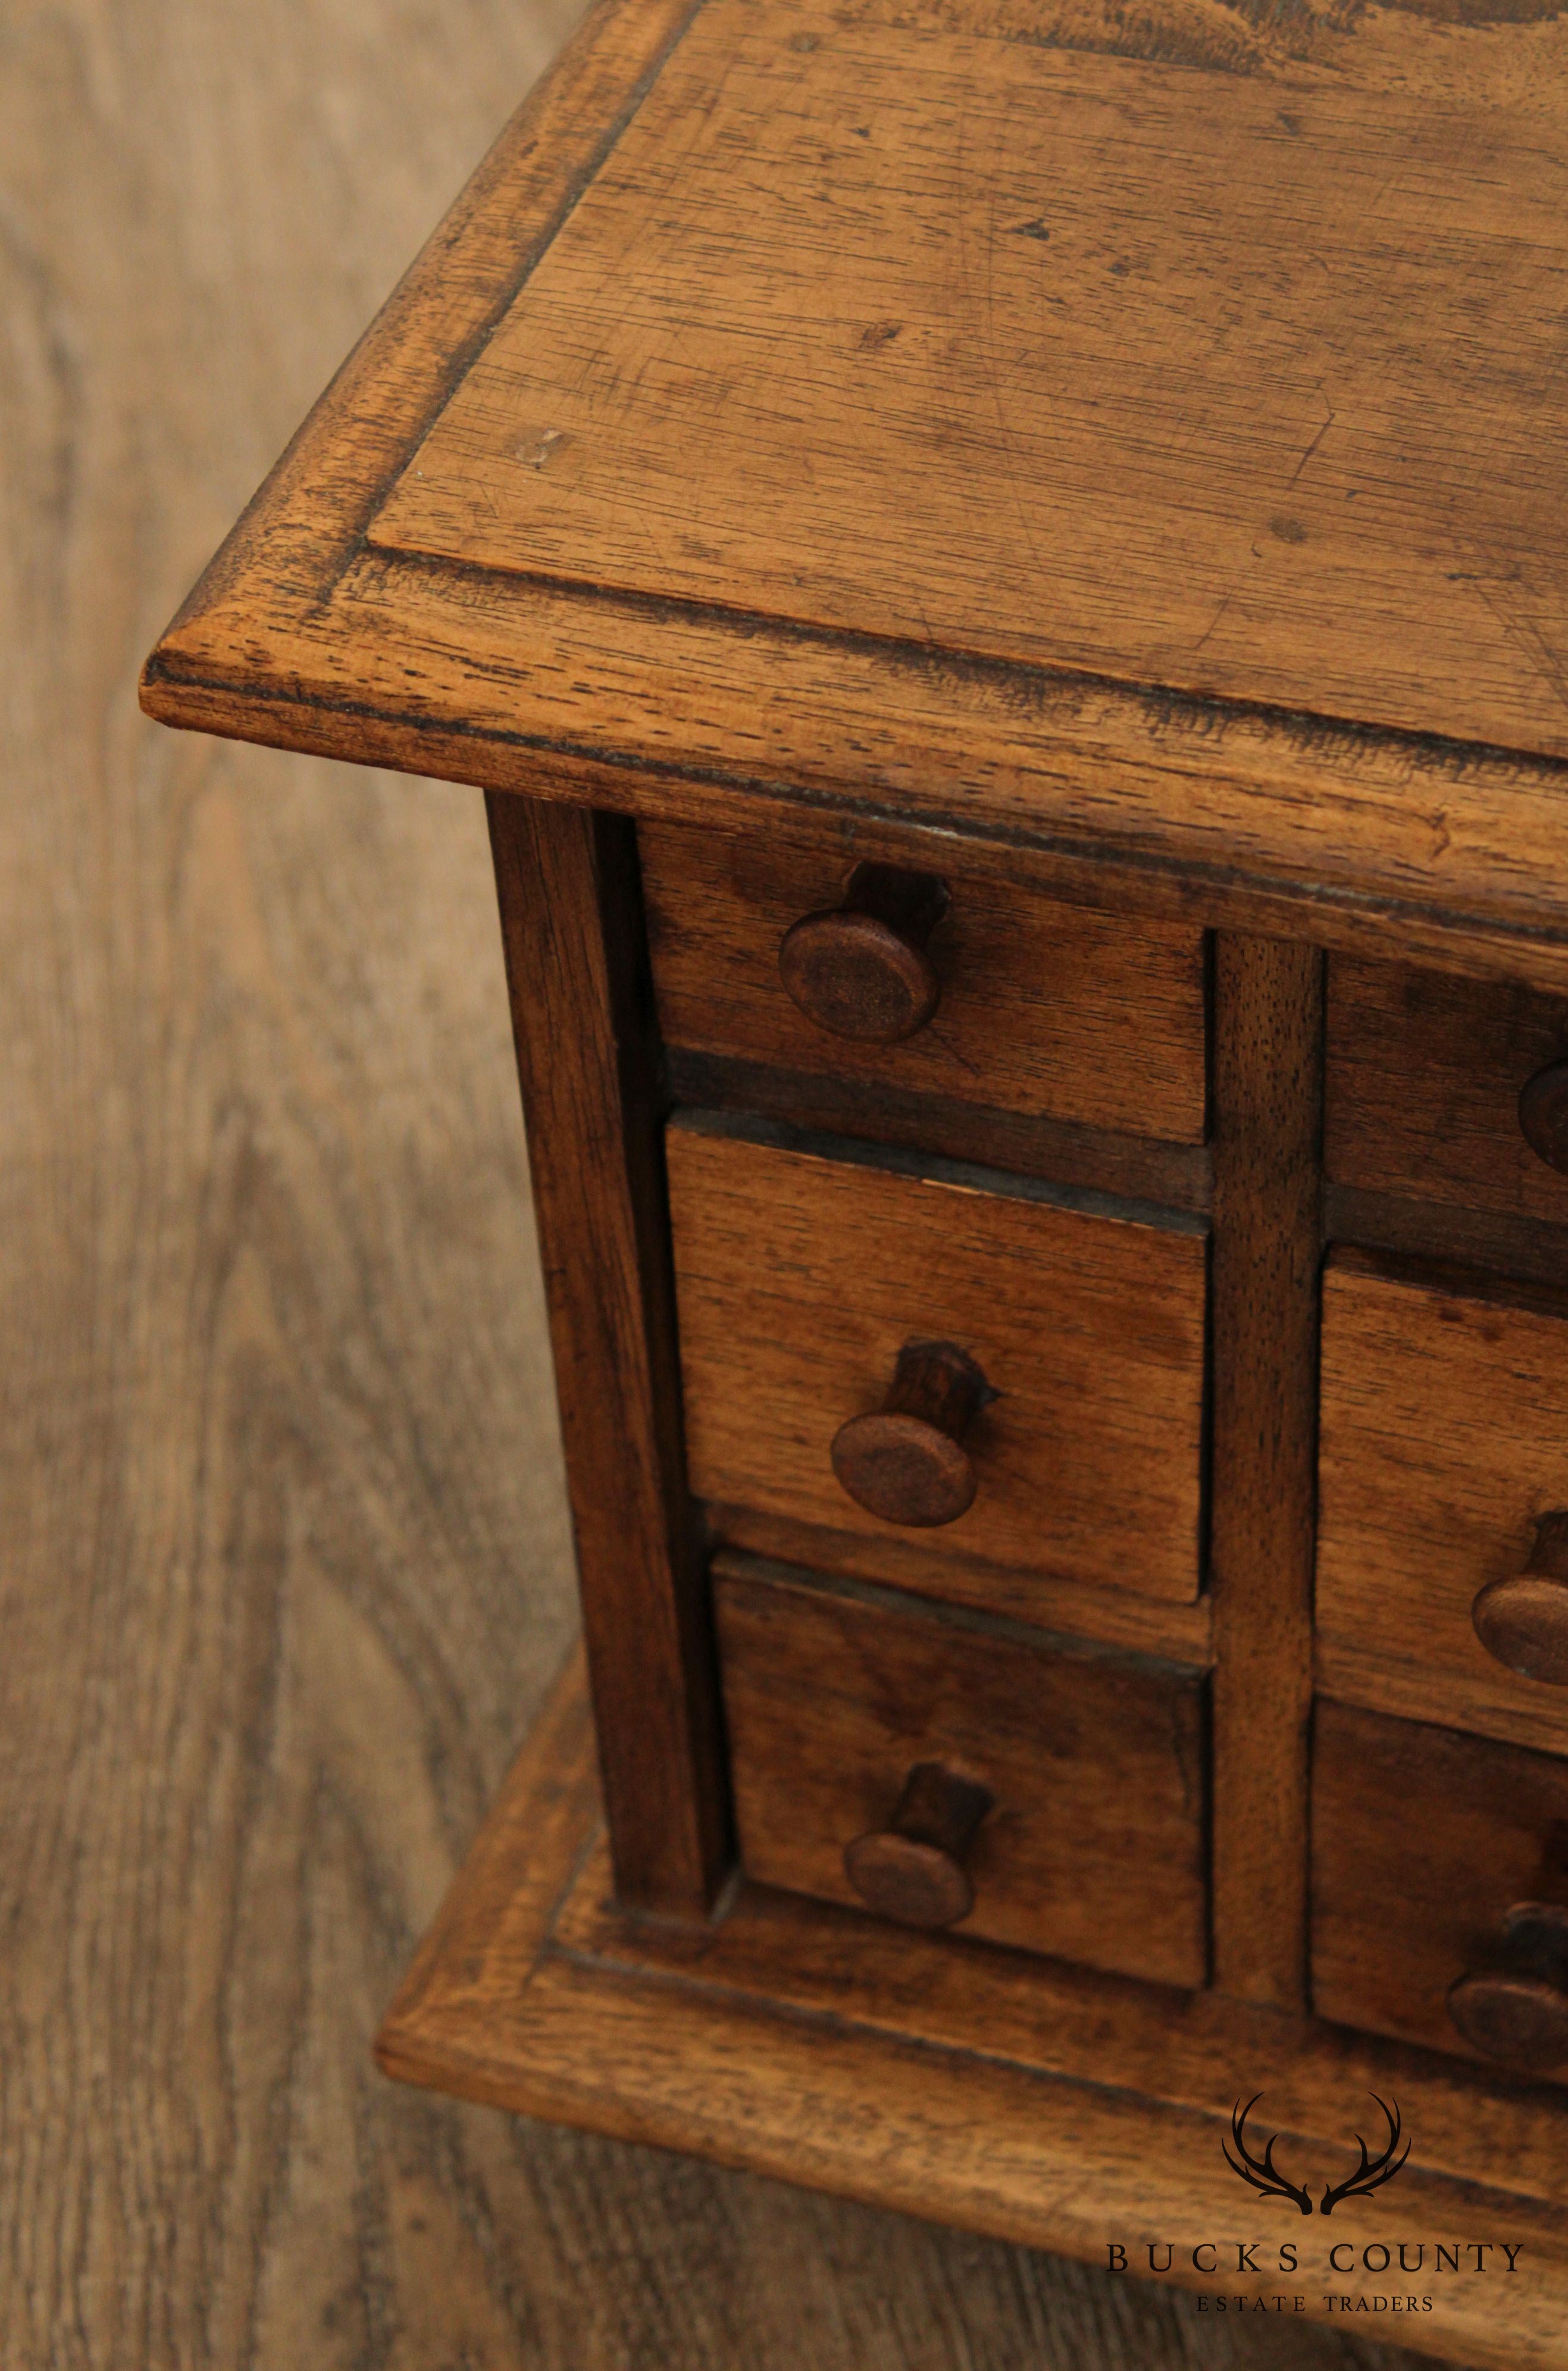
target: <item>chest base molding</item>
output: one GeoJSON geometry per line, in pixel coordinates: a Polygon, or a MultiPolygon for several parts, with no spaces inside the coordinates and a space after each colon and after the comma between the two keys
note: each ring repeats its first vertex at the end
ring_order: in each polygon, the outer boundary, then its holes
{"type": "Polygon", "coordinates": [[[1191,2289],[1194,2311],[1299,2312],[1474,2367],[1568,2365],[1568,2247],[1560,2205],[1568,2183],[1568,2100],[1535,2086],[1506,2087],[1454,2061],[1249,2003],[1093,1974],[989,1946],[891,1931],[857,1914],[741,1883],[706,1926],[628,1913],[612,1903],[582,1663],[574,1656],[549,1698],[385,2022],[376,2049],[389,2076],[502,2108],[661,2146],[1191,2289]],[[1374,2117],[1367,2094],[1396,2099],[1412,2150],[1396,2183],[1307,2218],[1290,2200],[1258,2198],[1226,2164],[1234,2109],[1255,2093],[1279,2163],[1312,2195],[1355,2170],[1354,2133],[1374,2117]]]}

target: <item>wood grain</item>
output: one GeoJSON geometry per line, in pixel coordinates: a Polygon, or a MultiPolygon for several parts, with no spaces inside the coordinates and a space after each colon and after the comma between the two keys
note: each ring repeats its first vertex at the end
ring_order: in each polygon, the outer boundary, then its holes
{"type": "MultiPolygon", "coordinates": [[[[705,1930],[631,1918],[614,1903],[603,1843],[595,1843],[574,1873],[550,1936],[559,1952],[723,1989],[784,2010],[938,2049],[999,2057],[1090,2090],[1098,2086],[1229,2120],[1239,2064],[1244,2065],[1289,2133],[1330,2136],[1350,2101],[1359,2109],[1380,2080],[1409,2102],[1419,2126],[1417,2169],[1470,2178],[1494,2192],[1554,2202],[1562,2192],[1562,2095],[1499,2079],[1466,2056],[1391,2044],[1387,2039],[1202,1991],[1183,1992],[1048,1959],[899,1931],[858,1912],[744,1881],[721,1922],[705,1930]]],[[[500,1989],[502,1949],[514,1957],[526,1913],[502,1916],[502,1891],[463,1881],[453,1905],[474,1933],[488,1912],[491,1939],[483,1958],[500,1989]]],[[[463,1967],[449,1955],[436,1963],[428,1991],[459,2007],[463,1967]]]]}
{"type": "Polygon", "coordinates": [[[1314,1757],[1313,1997],[1320,2014],[1454,2053],[1476,2056],[1448,2014],[1447,1995],[1458,1979],[1492,1963],[1511,1906],[1525,1903],[1568,1903],[1568,1767],[1561,1759],[1326,1702],[1318,1709],[1314,1757]],[[1410,1806],[1424,1807],[1413,1833],[1410,1806]]]}
{"type": "Polygon", "coordinates": [[[422,5],[304,8],[136,0],[122,8],[28,5],[7,11],[0,86],[0,513],[6,1089],[0,1139],[5,1659],[0,1679],[0,1880],[6,1943],[0,1980],[1,2353],[21,2371],[362,2364],[396,2342],[409,2364],[538,2362],[532,2329],[575,2320],[592,2359],[594,2223],[569,2154],[534,2160],[582,2250],[549,2238],[515,2145],[475,2118],[393,2095],[370,2072],[367,2045],[401,1963],[434,1909],[571,1633],[571,1555],[482,827],[474,799],[164,736],[137,719],[134,657],[498,119],[499,98],[543,64],[567,12],[467,5],[452,74],[453,14],[422,5]]]}
{"type": "MultiPolygon", "coordinates": [[[[1301,2018],[886,1926],[860,1914],[746,1886],[714,1927],[625,1917],[605,1902],[605,1858],[591,1855],[525,1986],[517,1984],[515,1938],[534,1933],[532,1906],[515,1909],[495,1854],[461,1882],[452,1915],[469,1933],[489,1921],[490,1949],[434,1967],[414,2010],[387,2028],[383,2047],[398,2073],[478,2098],[792,2172],[840,2191],[871,2190],[977,2229],[1042,2238],[1102,2262],[1108,2231],[1126,2230],[1134,2258],[1151,2230],[1171,2236],[1178,2281],[1213,2289],[1185,2250],[1236,2225],[1238,2189],[1223,2157],[1239,2052],[1267,2089],[1294,2163],[1315,2180],[1343,2176],[1368,2089],[1395,2092],[1420,2143],[1396,2190],[1336,2210],[1333,2238],[1426,2245],[1442,2230],[1520,2248],[1519,2271],[1505,2294],[1469,2260],[1433,2286],[1433,2309],[1416,2323],[1424,2350],[1505,2371],[1560,2366],[1568,2267],[1561,2231],[1562,2093],[1500,2082],[1462,2061],[1315,2027],[1301,2018]],[[1164,2084],[1170,2106],[1138,2098],[1164,2084]]],[[[1313,2360],[1320,2344],[1366,2364],[1365,2342],[1311,2326],[1328,2303],[1313,2281],[1300,2318],[1258,2315],[1259,2345],[1221,2358],[1276,2366],[1313,2360]]],[[[1276,2222],[1251,2263],[1222,2284],[1231,2297],[1277,2290],[1276,2222]]],[[[528,1793],[518,1785],[497,1810],[516,1861],[530,1833],[528,1793]]],[[[1386,2293],[1388,2279],[1353,2271],[1334,2290],[1386,2293]]],[[[569,1882],[576,1856],[563,1850],[554,1866],[569,1882]]],[[[1015,2359],[1039,2360],[1032,2340],[1015,2359]]]]}
{"type": "Polygon", "coordinates": [[[1210,1566],[1214,1660],[1214,1895],[1216,1979],[1228,1991],[1286,2007],[1302,2005],[1306,1977],[1308,1727],[1310,1707],[1322,1059],[1322,961],[1311,949],[1221,935],[1215,956],[1215,1153],[1210,1566]]]}
{"type": "Polygon", "coordinates": [[[1344,1186],[1447,1204],[1559,1227],[1568,1224],[1568,1178],[1540,1158],[1526,1139],[1518,1118],[1519,1093],[1534,1074],[1568,1055],[1568,1000],[1534,992],[1519,983],[1461,981],[1418,970],[1335,959],[1331,963],[1325,1159],[1329,1176],[1344,1186]]]}
{"type": "Polygon", "coordinates": [[[974,1901],[963,1933],[1173,1984],[1197,1986],[1207,1972],[1203,1690],[1197,1677],[1106,1653],[1060,1654],[731,1556],[715,1566],[716,1603],[743,1867],[754,1879],[856,1906],[843,1856],[854,1840],[890,1822],[912,1767],[928,1760],[951,1764],[988,1789],[994,1802],[966,1856],[974,1901]]]}
{"type": "MultiPolygon", "coordinates": [[[[496,152],[154,655],[144,696],[167,721],[738,832],[767,812],[922,829],[934,870],[960,839],[1006,844],[1009,866],[1169,914],[1386,953],[1391,922],[1408,955],[1562,985],[1568,977],[1568,835],[1558,760],[1495,746],[1524,729],[1531,749],[1561,740],[1552,580],[1512,504],[1539,464],[1538,407],[1559,399],[1540,358],[1557,215],[1526,186],[1562,77],[1548,62],[1567,37],[1556,22],[1450,28],[1396,11],[1357,19],[1303,69],[1294,36],[1236,35],[1254,75],[1193,70],[1205,40],[1178,26],[1168,58],[1140,62],[1089,0],[1036,45],[995,21],[975,35],[860,19],[813,40],[829,68],[855,40],[958,62],[936,115],[1012,90],[1081,92],[1088,126],[1122,100],[1150,124],[1191,130],[1202,189],[1239,190],[1232,146],[1271,194],[1234,212],[1232,245],[1202,289],[1087,257],[1093,289],[1079,311],[1096,372],[1120,369],[1127,305],[1151,303],[1163,361],[1185,333],[1265,341],[1238,381],[1209,353],[1198,404],[1159,470],[1095,462],[1097,500],[1149,503],[1137,534],[1115,534],[1115,598],[1086,612],[1115,626],[1152,557],[1178,592],[1204,581],[1193,540],[1217,537],[1220,564],[1196,632],[1154,639],[1135,682],[976,654],[982,624],[946,646],[924,619],[909,640],[787,619],[774,629],[724,602],[512,574],[364,544],[363,530],[460,377],[539,262],[582,188],[609,161],[684,21],[677,0],[596,18],[570,107],[550,102],[496,152]],[[1371,210],[1349,200],[1369,156],[1404,158],[1401,208],[1450,207],[1466,228],[1433,271],[1430,224],[1419,235],[1430,341],[1404,338],[1391,362],[1387,323],[1406,318],[1399,241],[1366,247],[1371,210]],[[1331,306],[1260,237],[1282,169],[1347,275],[1331,306]],[[1161,512],[1158,486],[1203,483],[1198,451],[1220,434],[1217,510],[1161,512]],[[1262,698],[1221,700],[1228,634],[1257,630],[1262,698]],[[1521,432],[1528,453],[1516,473],[1470,470],[1462,441],[1481,418],[1498,449],[1521,432]],[[1342,661],[1368,690],[1334,717],[1301,684],[1306,653],[1330,701],[1342,661]],[[1235,264],[1286,279],[1229,318],[1235,264]],[[1364,714],[1417,712],[1441,732],[1370,728],[1364,714]],[[1378,411],[1373,385],[1410,386],[1424,399],[1378,411]],[[1253,468],[1245,501],[1225,476],[1236,456],[1253,468]],[[1469,534],[1491,530],[1500,560],[1471,551],[1469,534]],[[1458,654],[1435,669],[1434,639],[1458,654]]],[[[1040,273],[1039,241],[998,219],[962,272],[955,323],[997,274],[1040,273]]],[[[539,479],[575,451],[550,426],[517,422],[507,462],[539,479]]],[[[640,238],[680,240],[654,173],[632,209],[640,238]]],[[[702,151],[700,110],[659,152],[666,179],[702,151]]],[[[1005,614],[990,578],[962,573],[969,619],[1005,614]]],[[[1011,170],[945,136],[938,171],[1011,170]]],[[[855,368],[898,374],[898,338],[854,350],[855,368]]],[[[666,536],[660,581],[714,565],[666,536]]],[[[635,372],[598,384],[586,362],[578,397],[615,406],[635,372]]],[[[1054,137],[1051,108],[1005,113],[1034,143],[1054,137]]],[[[1020,425],[997,480],[1028,491],[1020,425]]],[[[650,374],[677,409],[710,388],[650,374]]],[[[1048,350],[1065,369],[1077,351],[1054,310],[1048,350]]],[[[1202,220],[1181,205],[1159,226],[1180,244],[1202,220]]],[[[809,83],[805,51],[788,53],[780,88],[809,83]]],[[[1078,434],[1055,401],[1046,410],[1064,456],[1078,434]]],[[[1161,370],[1143,381],[1156,424],[1167,417],[1161,370]]],[[[910,416],[943,433],[922,378],[910,416]]],[[[1026,587],[1031,619],[1046,597],[1032,557],[1026,587]]],[[[1117,197],[1101,226],[1110,246],[1124,219],[1117,197]]],[[[790,442],[775,422],[755,457],[790,442]]]]}
{"type": "Polygon", "coordinates": [[[1380,40],[1356,25],[1304,71],[1278,57],[1239,76],[1002,39],[987,0],[955,0],[916,24],[893,4],[708,0],[620,143],[388,497],[371,532],[382,545],[485,568],[571,578],[837,629],[1568,755],[1562,677],[1567,584],[1538,526],[1558,487],[1547,437],[1565,427],[1551,340],[1568,258],[1553,202],[1531,161],[1549,114],[1514,81],[1527,49],[1542,76],[1562,72],[1568,41],[1512,27],[1466,45],[1467,92],[1437,29],[1407,17],[1380,40]]]}
{"type": "MultiPolygon", "coordinates": [[[[985,1191],[973,1173],[948,1181],[757,1142],[686,1119],[671,1125],[668,1151],[690,1473],[698,1495],[848,1532],[890,1535],[841,1488],[830,1462],[832,1439],[845,1420],[882,1405],[904,1346],[917,1339],[952,1342],[978,1364],[996,1394],[964,1436],[979,1483],[972,1507],[940,1531],[942,1547],[1005,1567],[1189,1601],[1197,1591],[1205,1244],[1195,1222],[1112,1216],[1018,1194],[985,1191]]],[[[1022,1612],[1017,1582],[1008,1583],[1008,1602],[1022,1612]]]]}
{"type": "Polygon", "coordinates": [[[490,824],[556,1374],[606,1810],[620,1882],[628,1900],[674,1914],[703,1914],[724,1877],[730,1844],[711,1638],[682,1452],[680,1384],[658,1100],[658,1045],[640,928],[633,834],[622,820],[491,794],[490,824]]]}
{"type": "Polygon", "coordinates": [[[1568,1294],[1345,1251],[1333,1255],[1325,1281],[1317,1661],[1320,1683],[1352,1701],[1561,1751],[1568,1741],[1568,1692],[1508,1671],[1481,1646],[1471,1617],[1481,1590],[1525,1571],[1541,1517],[1568,1507],[1568,1294]]]}
{"type": "Polygon", "coordinates": [[[1203,937],[1197,930],[1142,924],[946,870],[949,904],[928,943],[942,999],[933,1020],[905,1044],[868,1047],[826,1035],[796,1008],[779,981],[779,943],[795,921],[837,902],[856,859],[836,839],[728,838],[644,825],[639,834],[662,1030],[669,1047],[905,1096],[918,1094],[998,1113],[1062,1121],[1126,1135],[1196,1142],[1205,1131],[1206,1056],[1203,937]]]}
{"type": "MultiPolygon", "coordinates": [[[[5,1657],[0,1658],[0,2356],[29,2371],[800,2371],[803,2330],[819,2371],[1024,2371],[1054,2357],[1098,2371],[1186,2371],[1193,2345],[1188,2299],[986,2238],[391,2087],[369,2061],[375,2025],[524,1735],[573,1624],[571,1545],[483,815],[474,796],[159,733],[135,713],[135,660],[568,20],[561,9],[510,0],[14,0],[0,32],[0,629],[5,636],[0,889],[7,1053],[0,1137],[5,1657]]],[[[1366,2371],[1354,2342],[1322,2330],[1288,2339],[1293,2371],[1366,2371]]],[[[1275,2371],[1260,2337],[1244,2331],[1226,2361],[1275,2371]]],[[[533,1804],[525,1845],[551,1833],[533,1804]]]]}

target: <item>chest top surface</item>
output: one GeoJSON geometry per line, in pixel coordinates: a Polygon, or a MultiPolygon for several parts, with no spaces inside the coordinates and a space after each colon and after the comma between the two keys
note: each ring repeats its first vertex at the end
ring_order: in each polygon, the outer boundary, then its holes
{"type": "Polygon", "coordinates": [[[1568,23],[1540,0],[1420,0],[1419,10],[1159,0],[1138,15],[1084,0],[605,0],[523,109],[274,473],[151,660],[143,699],[164,720],[511,789],[748,832],[807,808],[854,833],[917,830],[1040,872],[1114,866],[1127,904],[1561,984],[1568,976],[1568,575],[1560,521],[1568,419],[1568,23]]]}
{"type": "Polygon", "coordinates": [[[1376,8],[1272,42],[1225,6],[1156,8],[1144,35],[1153,58],[1112,54],[1108,23],[961,0],[908,8],[888,0],[709,0],[388,496],[371,534],[385,548],[722,607],[817,627],[1528,749],[1568,753],[1568,562],[1556,518],[1568,418],[1568,27],[1442,24],[1376,8]]]}

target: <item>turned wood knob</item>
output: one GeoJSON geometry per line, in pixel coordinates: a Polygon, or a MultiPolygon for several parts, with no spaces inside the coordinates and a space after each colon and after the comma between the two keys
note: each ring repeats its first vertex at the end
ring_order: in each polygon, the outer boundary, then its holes
{"type": "Polygon", "coordinates": [[[1494,1960],[1460,1977],[1448,1993],[1448,2010],[1453,2024],[1464,2039],[1486,2056],[1523,2073],[1546,2073],[1568,2061],[1568,1910],[1553,1904],[1522,1903],[1507,1911],[1494,1960]]]}
{"type": "Polygon", "coordinates": [[[893,1382],[882,1409],[848,1419],[836,1434],[831,1452],[834,1472],[844,1489],[863,1509],[887,1521],[913,1528],[950,1523],[966,1511],[975,1496],[976,1475],[962,1439],[977,1410],[994,1396],[980,1369],[956,1345],[917,1341],[900,1351],[893,1382]]]}
{"type": "Polygon", "coordinates": [[[1522,1675],[1552,1685],[1568,1685],[1568,1511],[1548,1513],[1539,1523],[1532,1550],[1523,1572],[1500,1579],[1479,1591],[1472,1607],[1472,1622],[1482,1644],[1499,1663],[1522,1675]]]}
{"type": "Polygon", "coordinates": [[[811,913],[793,925],[780,944],[778,962],[783,985],[797,1006],[817,1025],[839,1037],[888,1045],[909,1037],[928,1024],[940,1002],[940,984],[925,945],[949,902],[945,886],[931,875],[870,862],[855,868],[840,907],[811,913]]]}
{"type": "Polygon", "coordinates": [[[1518,1122],[1528,1143],[1541,1160],[1559,1171],[1568,1173],[1568,1061],[1557,1061],[1539,1070],[1525,1085],[1518,1099],[1518,1122]]]}
{"type": "Polygon", "coordinates": [[[858,1837],[845,1848],[844,1863],[849,1884],[871,1910],[904,1924],[927,1927],[949,1926],[966,1917],[974,1903],[973,1886],[963,1862],[994,1798],[984,1785],[936,1761],[917,1764],[910,1771],[888,1827],[858,1837]]]}

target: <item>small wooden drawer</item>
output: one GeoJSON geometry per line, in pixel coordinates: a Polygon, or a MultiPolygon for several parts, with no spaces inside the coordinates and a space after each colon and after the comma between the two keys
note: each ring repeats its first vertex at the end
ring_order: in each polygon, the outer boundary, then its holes
{"type": "Polygon", "coordinates": [[[1568,1295],[1349,1251],[1332,1257],[1324,1285],[1317,1606],[1319,1678],[1335,1694],[1379,1707],[1545,1746],[1568,1746],[1568,1295]]]}
{"type": "Polygon", "coordinates": [[[715,1571],[717,1617],[743,1866],[759,1882],[1181,1986],[1200,1985],[1205,1978],[1205,1690],[1202,1676],[1137,1658],[1055,1647],[902,1608],[879,1592],[834,1590],[781,1568],[729,1557],[715,1571]],[[940,1818],[944,1787],[958,1798],[958,1833],[934,1844],[928,1822],[940,1818]]]}
{"type": "MultiPolygon", "coordinates": [[[[1020,886],[945,874],[926,905],[905,875],[905,910],[888,903],[887,868],[868,875],[841,844],[731,838],[645,825],[638,834],[662,1031],[670,1047],[785,1071],[1137,1136],[1195,1144],[1205,1130],[1205,943],[1198,929],[1142,921],[1047,899],[1020,886]],[[848,1024],[910,1028],[891,1041],[843,1034],[848,1024]],[[818,920],[781,958],[787,938],[809,916],[818,920]],[[847,902],[880,910],[843,914],[847,902]]],[[[877,1134],[875,1100],[868,1094],[856,1130],[877,1134]]]]}
{"type": "MultiPolygon", "coordinates": [[[[926,1542],[993,1565],[1189,1601],[1198,1590],[1206,1240],[1196,1220],[1156,1223],[1061,1204],[1032,1190],[1000,1191],[742,1137],[725,1124],[694,1118],[671,1125],[668,1153],[689,1473],[697,1496],[846,1532],[926,1542]],[[935,1399],[910,1389],[909,1367],[935,1362],[935,1399]]],[[[1010,1586],[995,1602],[1031,1619],[1027,1593],[1010,1586]]]]}
{"type": "Polygon", "coordinates": [[[1334,957],[1329,966],[1326,1174],[1333,1184],[1568,1225],[1568,1002],[1530,989],[1334,957]]]}
{"type": "Polygon", "coordinates": [[[1313,2006],[1328,2018],[1489,2061],[1522,2074],[1562,2079],[1568,2060],[1568,1761],[1326,1702],[1318,1705],[1314,1740],[1313,1914],[1313,2006]]]}

